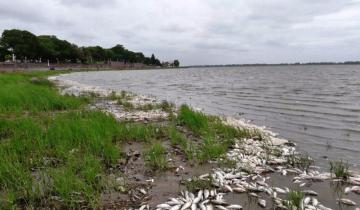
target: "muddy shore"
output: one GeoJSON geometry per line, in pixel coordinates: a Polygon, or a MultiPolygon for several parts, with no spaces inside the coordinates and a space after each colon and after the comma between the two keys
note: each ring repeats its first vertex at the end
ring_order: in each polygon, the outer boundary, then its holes
{"type": "MultiPolygon", "coordinates": [[[[287,140],[277,138],[275,133],[233,118],[221,117],[223,123],[238,128],[242,128],[262,133],[251,138],[243,139],[236,139],[225,155],[220,158],[200,164],[188,161],[180,148],[171,144],[169,140],[162,141],[167,150],[167,160],[171,166],[168,170],[160,172],[150,172],[146,166],[143,153],[149,145],[138,142],[129,142],[122,146],[127,159],[118,166],[125,176],[114,178],[119,184],[119,191],[104,192],[101,197],[104,209],[238,209],[359,209],[360,201],[360,176],[349,170],[348,177],[340,177],[328,171],[320,171],[312,161],[306,162],[308,158],[296,152],[296,146],[287,140]],[[211,183],[200,189],[190,189],[185,183],[203,183],[211,183]],[[300,206],[295,205],[293,194],[299,194],[300,206]],[[227,160],[232,164],[221,164],[227,160]]],[[[89,105],[89,109],[99,109],[114,116],[120,122],[129,121],[146,124],[150,123],[167,124],[169,120],[169,115],[176,114],[176,110],[168,112],[156,108],[146,110],[130,109],[110,98],[111,95],[121,95],[112,91],[84,85],[71,81],[60,80],[56,77],[50,77],[49,80],[57,84],[62,94],[76,95],[93,94],[96,99],[89,105]]],[[[138,107],[150,104],[154,107],[161,102],[155,98],[131,94],[131,98],[125,102],[134,107],[138,107]]],[[[188,138],[200,144],[201,140],[188,133],[188,138]]]]}

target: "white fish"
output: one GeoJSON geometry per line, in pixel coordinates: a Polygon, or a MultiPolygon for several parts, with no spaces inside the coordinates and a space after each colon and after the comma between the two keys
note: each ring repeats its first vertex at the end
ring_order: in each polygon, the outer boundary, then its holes
{"type": "Polygon", "coordinates": [[[208,198],[210,194],[209,190],[205,189],[207,190],[204,190],[204,198],[207,199],[208,198]]]}
{"type": "Polygon", "coordinates": [[[160,204],[155,207],[157,208],[164,209],[168,209],[172,207],[168,204],[163,203],[165,204],[160,204]]]}
{"type": "Polygon", "coordinates": [[[148,205],[144,205],[140,207],[139,210],[145,210],[145,209],[147,206],[148,205]]]}
{"type": "Polygon", "coordinates": [[[215,207],[220,210],[227,210],[229,209],[225,207],[220,205],[216,205],[215,207]]]}
{"type": "Polygon", "coordinates": [[[200,203],[199,206],[201,210],[206,210],[206,206],[202,203],[200,203]]]}
{"type": "Polygon", "coordinates": [[[306,206],[307,205],[310,203],[311,198],[310,197],[305,197],[307,198],[304,198],[303,202],[306,206]]]}
{"type": "Polygon", "coordinates": [[[182,201],[175,198],[170,198],[170,201],[166,202],[167,204],[172,205],[180,205],[184,203],[182,201]]]}
{"type": "Polygon", "coordinates": [[[233,189],[228,185],[224,185],[225,190],[229,192],[233,192],[233,189]]]}
{"type": "Polygon", "coordinates": [[[320,204],[321,205],[319,205],[316,207],[320,210],[332,210],[332,209],[324,206],[320,204]]]}
{"type": "Polygon", "coordinates": [[[241,205],[237,205],[233,204],[226,207],[229,209],[231,209],[238,210],[243,208],[241,205]]]}
{"type": "Polygon", "coordinates": [[[347,205],[354,206],[357,204],[353,201],[349,199],[343,198],[338,201],[340,202],[347,205]]]}
{"type": "Polygon", "coordinates": [[[262,199],[258,199],[258,203],[260,207],[261,206],[263,208],[267,207],[266,206],[266,200],[262,199]]]}
{"type": "Polygon", "coordinates": [[[241,187],[235,187],[237,188],[233,188],[233,191],[237,193],[242,193],[246,192],[246,189],[241,187]]]}
{"type": "Polygon", "coordinates": [[[227,203],[223,200],[212,200],[211,202],[216,205],[227,205],[227,203]]]}
{"type": "Polygon", "coordinates": [[[313,206],[317,206],[319,203],[319,202],[316,198],[312,198],[312,204],[313,206]]]}
{"type": "Polygon", "coordinates": [[[360,186],[353,186],[351,189],[351,191],[357,194],[360,194],[360,186]]]}
{"type": "Polygon", "coordinates": [[[346,187],[344,190],[344,193],[347,194],[351,192],[352,191],[350,187],[346,187]]]}
{"type": "Polygon", "coordinates": [[[213,208],[214,210],[213,205],[207,205],[206,208],[206,210],[213,210],[213,208]]]}
{"type": "Polygon", "coordinates": [[[196,210],[197,208],[197,207],[196,203],[192,203],[191,208],[191,210],[196,210]]]}
{"type": "Polygon", "coordinates": [[[310,190],[304,190],[303,193],[306,193],[304,194],[312,196],[316,196],[319,194],[317,192],[310,190]]]}
{"type": "Polygon", "coordinates": [[[180,210],[181,206],[182,205],[176,205],[172,207],[171,206],[170,210],[180,210]]]}
{"type": "Polygon", "coordinates": [[[285,190],[278,187],[275,187],[274,190],[279,193],[284,194],[286,194],[286,191],[285,190]]]}
{"type": "Polygon", "coordinates": [[[192,204],[192,202],[188,202],[186,203],[182,206],[180,210],[184,210],[189,208],[192,204]]]}

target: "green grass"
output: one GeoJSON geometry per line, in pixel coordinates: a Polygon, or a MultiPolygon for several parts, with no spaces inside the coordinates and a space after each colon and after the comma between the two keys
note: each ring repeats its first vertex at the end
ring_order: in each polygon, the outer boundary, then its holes
{"type": "Polygon", "coordinates": [[[298,209],[302,209],[302,203],[305,196],[305,193],[299,190],[290,190],[290,191],[287,195],[285,200],[284,201],[284,205],[290,209],[294,209],[294,208],[298,209]]]}
{"type": "Polygon", "coordinates": [[[287,156],[287,163],[292,166],[295,167],[297,167],[301,169],[305,170],[309,169],[310,166],[314,164],[314,160],[309,157],[308,155],[304,154],[298,154],[294,153],[287,156]]]}
{"type": "Polygon", "coordinates": [[[70,96],[61,96],[57,94],[57,90],[46,80],[40,79],[32,80],[32,76],[28,74],[0,74],[0,114],[8,113],[10,112],[21,113],[25,111],[30,112],[49,111],[53,111],[71,109],[77,109],[86,102],[86,98],[77,98],[70,96]]]}
{"type": "MultiPolygon", "coordinates": [[[[145,144],[144,154],[146,165],[154,171],[163,171],[170,168],[167,158],[169,153],[161,142],[169,139],[172,146],[180,148],[188,161],[203,163],[221,158],[235,140],[253,136],[254,132],[225,125],[220,118],[206,115],[196,111],[185,105],[175,114],[173,104],[164,102],[146,107],[132,107],[128,104],[132,97],[130,93],[111,94],[108,99],[121,101],[122,105],[131,109],[160,109],[170,113],[172,117],[164,123],[154,123],[118,122],[111,116],[102,112],[93,110],[85,110],[84,106],[90,102],[89,98],[68,96],[61,96],[56,89],[45,77],[54,74],[54,72],[33,72],[29,73],[10,73],[0,74],[0,206],[6,209],[29,209],[54,206],[63,209],[78,209],[83,208],[98,209],[102,207],[100,196],[104,191],[113,190],[114,186],[109,179],[116,179],[112,175],[121,173],[117,166],[123,156],[122,145],[127,142],[139,142],[145,144]]],[[[197,180],[189,184],[189,188],[198,188],[205,187],[210,184],[197,180]]]]}
{"type": "Polygon", "coordinates": [[[207,116],[203,113],[196,111],[192,110],[191,108],[186,105],[182,105],[180,108],[177,119],[179,124],[188,128],[193,132],[200,135],[204,133],[204,131],[208,130],[209,126],[209,121],[208,116],[207,116]]]}
{"type": "Polygon", "coordinates": [[[348,164],[343,162],[344,161],[331,161],[330,164],[330,172],[335,175],[335,178],[346,180],[349,178],[350,174],[349,170],[349,166],[348,164]]]}
{"type": "Polygon", "coordinates": [[[224,124],[220,118],[215,116],[209,116],[201,112],[195,111],[186,105],[182,105],[179,110],[176,121],[178,125],[186,127],[187,129],[199,138],[203,140],[199,145],[192,144],[196,149],[196,155],[198,162],[203,163],[207,162],[209,160],[213,160],[217,159],[225,154],[229,147],[236,141],[244,138],[248,138],[258,134],[257,132],[246,129],[235,128],[231,126],[224,124]]]}
{"type": "MultiPolygon", "coordinates": [[[[85,98],[78,98],[70,96],[61,96],[52,84],[42,78],[52,74],[48,72],[34,72],[32,73],[12,73],[0,74],[0,206],[6,209],[47,207],[54,205],[60,208],[91,208],[95,209],[100,207],[100,194],[106,187],[103,180],[107,175],[107,170],[121,158],[121,149],[119,143],[129,140],[126,135],[135,129],[127,130],[112,117],[97,111],[86,111],[81,108],[89,101],[85,98]]],[[[155,134],[140,131],[131,135],[131,139],[148,139],[155,134]]],[[[137,129],[147,131],[152,129],[137,129]]]]}
{"type": "Polygon", "coordinates": [[[212,189],[213,187],[212,183],[213,183],[211,176],[209,178],[203,179],[199,179],[198,177],[194,177],[190,179],[180,181],[185,186],[188,191],[193,192],[197,192],[200,190],[208,189],[212,189]]]}
{"type": "Polygon", "coordinates": [[[154,171],[164,171],[169,168],[168,162],[167,159],[167,151],[165,147],[159,142],[154,142],[150,147],[145,153],[145,157],[146,165],[152,169],[154,171]]]}
{"type": "Polygon", "coordinates": [[[165,132],[166,128],[163,127],[158,125],[152,124],[127,123],[120,123],[119,128],[118,137],[119,141],[127,142],[128,141],[145,142],[149,142],[156,139],[160,139],[164,137],[166,135],[165,132]]]}
{"type": "Polygon", "coordinates": [[[198,160],[202,163],[206,162],[208,160],[215,160],[219,158],[227,152],[228,146],[228,145],[221,142],[222,141],[217,141],[214,139],[210,137],[206,137],[208,138],[205,138],[203,143],[199,151],[198,156],[198,160]]]}

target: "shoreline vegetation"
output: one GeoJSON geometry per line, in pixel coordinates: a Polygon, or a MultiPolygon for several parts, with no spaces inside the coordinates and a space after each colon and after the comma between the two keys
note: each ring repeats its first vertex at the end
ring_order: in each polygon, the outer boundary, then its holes
{"type": "Polygon", "coordinates": [[[341,161],[330,162],[328,171],[322,171],[315,166],[311,158],[297,152],[294,144],[286,140],[277,138],[273,133],[232,118],[207,115],[186,105],[177,106],[171,103],[146,96],[142,96],[127,92],[115,92],[87,86],[71,81],[59,80],[57,75],[66,71],[50,72],[30,72],[0,73],[0,207],[7,209],[178,209],[359,209],[360,185],[360,176],[351,171],[346,163],[341,161]]]}

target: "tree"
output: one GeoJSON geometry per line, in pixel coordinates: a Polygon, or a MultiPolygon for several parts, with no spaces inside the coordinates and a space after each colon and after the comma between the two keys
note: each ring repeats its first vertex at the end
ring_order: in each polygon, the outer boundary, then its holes
{"type": "Polygon", "coordinates": [[[78,59],[81,60],[80,55],[80,49],[75,45],[70,43],[65,40],[61,40],[59,39],[55,36],[50,36],[44,35],[38,37],[41,48],[41,52],[40,54],[42,59],[49,60],[52,62],[58,61],[65,62],[63,61],[77,62],[78,59]]]}
{"type": "Polygon", "coordinates": [[[150,57],[146,57],[142,52],[134,52],[127,49],[122,45],[119,44],[109,49],[105,49],[100,46],[79,47],[65,40],[58,39],[56,36],[46,35],[37,36],[27,31],[23,31],[15,29],[10,30],[4,30],[0,39],[0,61],[4,60],[5,55],[15,54],[17,58],[24,60],[25,58],[29,60],[41,60],[45,63],[48,59],[51,62],[78,62],[87,63],[92,62],[107,61],[110,59],[114,61],[122,61],[126,63],[143,63],[147,65],[156,65],[161,66],[160,60],[156,58],[154,54],[150,57]]]}
{"type": "Polygon", "coordinates": [[[6,60],[5,56],[9,55],[9,52],[2,47],[0,45],[0,61],[5,61],[6,60]]]}
{"type": "Polygon", "coordinates": [[[90,61],[89,59],[88,62],[98,62],[107,60],[106,55],[106,50],[99,46],[92,47],[94,46],[91,47],[85,47],[85,50],[90,57],[90,61]]]}
{"type": "Polygon", "coordinates": [[[4,49],[13,53],[19,58],[23,60],[24,59],[38,59],[40,51],[40,45],[38,40],[36,36],[33,34],[27,31],[23,31],[15,29],[11,29],[13,30],[5,30],[3,31],[1,39],[0,44],[4,49]]]}
{"type": "Polygon", "coordinates": [[[180,62],[178,60],[174,60],[174,67],[179,67],[180,66],[180,62]]]}
{"type": "Polygon", "coordinates": [[[152,54],[150,60],[150,64],[155,65],[156,65],[156,59],[154,54],[152,54]]]}

